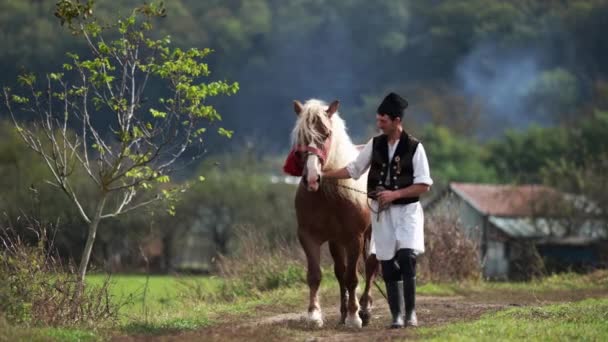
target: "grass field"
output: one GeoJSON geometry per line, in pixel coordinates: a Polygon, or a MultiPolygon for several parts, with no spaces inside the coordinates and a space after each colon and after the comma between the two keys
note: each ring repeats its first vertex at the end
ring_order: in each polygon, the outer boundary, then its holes
{"type": "MultiPolygon", "coordinates": [[[[284,305],[295,304],[300,300],[303,286],[297,286],[260,293],[254,296],[248,296],[230,301],[221,300],[219,292],[227,290],[221,288],[225,282],[221,279],[216,277],[128,276],[114,276],[111,281],[113,294],[116,299],[124,303],[120,311],[121,317],[119,324],[119,330],[126,333],[151,334],[158,334],[186,330],[191,330],[218,323],[235,316],[245,316],[253,314],[255,307],[280,303],[284,305]]],[[[103,283],[105,276],[89,276],[89,283],[98,284],[103,283]]]]}
{"type": "Polygon", "coordinates": [[[418,330],[418,336],[433,341],[552,341],[608,341],[608,298],[589,299],[573,303],[511,309],[483,316],[479,320],[469,323],[458,323],[439,328],[424,328],[418,330]]]}
{"type": "MultiPolygon", "coordinates": [[[[0,320],[0,341],[28,340],[87,341],[106,340],[116,336],[133,335],[160,335],[184,331],[193,331],[274,312],[299,312],[305,309],[307,302],[307,287],[302,283],[245,296],[234,296],[235,300],[226,300],[222,294],[227,290],[225,280],[215,277],[191,277],[121,275],[113,276],[111,289],[114,301],[122,303],[119,320],[116,325],[91,328],[40,328],[12,327],[0,320]]],[[[473,322],[448,324],[443,326],[417,329],[416,338],[439,340],[530,340],[569,340],[573,338],[587,340],[608,340],[608,298],[599,298],[564,304],[519,307],[488,314],[473,322]]],[[[453,284],[424,284],[419,287],[418,294],[431,297],[454,296],[503,295],[507,293],[540,293],[566,291],[574,292],[608,289],[608,271],[587,275],[565,274],[525,283],[491,283],[482,281],[453,284]]],[[[335,300],[337,284],[331,273],[326,273],[322,285],[322,292],[328,301],[335,300]]],[[[102,275],[89,275],[88,284],[101,284],[106,277],[102,275]]],[[[384,300],[376,293],[376,300],[384,300]]]]}

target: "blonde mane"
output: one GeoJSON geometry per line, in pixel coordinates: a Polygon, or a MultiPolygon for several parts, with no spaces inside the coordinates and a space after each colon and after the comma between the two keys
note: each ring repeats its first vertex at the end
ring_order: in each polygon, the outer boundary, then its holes
{"type": "MultiPolygon", "coordinates": [[[[314,99],[310,99],[304,103],[302,110],[299,115],[291,135],[291,141],[293,146],[307,142],[316,141],[321,147],[323,138],[321,133],[316,132],[314,122],[319,119],[325,126],[331,130],[332,139],[328,155],[323,168],[328,170],[333,169],[342,168],[352,161],[358,156],[359,152],[348,135],[344,121],[337,112],[332,115],[331,120],[326,114],[329,105],[320,100],[314,99]]],[[[334,194],[360,204],[365,205],[366,197],[365,193],[366,189],[367,173],[356,180],[350,179],[342,180],[338,180],[338,184],[360,190],[362,192],[358,192],[342,187],[335,187],[335,181],[322,181],[320,191],[324,191],[328,194],[334,194]]]]}

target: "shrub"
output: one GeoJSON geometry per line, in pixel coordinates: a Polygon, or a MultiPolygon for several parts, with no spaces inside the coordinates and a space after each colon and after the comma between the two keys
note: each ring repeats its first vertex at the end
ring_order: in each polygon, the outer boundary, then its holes
{"type": "Polygon", "coordinates": [[[113,303],[109,290],[110,281],[109,277],[99,286],[86,286],[82,291],[78,289],[77,275],[72,267],[64,267],[53,253],[53,244],[45,227],[35,220],[27,220],[27,231],[33,238],[18,233],[10,227],[0,227],[0,242],[2,246],[0,250],[0,312],[9,323],[58,326],[82,324],[98,324],[109,321],[116,321],[121,304],[113,303]]]}
{"type": "Polygon", "coordinates": [[[426,216],[425,229],[425,252],[420,259],[418,274],[421,281],[443,282],[452,281],[460,281],[468,279],[480,279],[481,273],[480,260],[475,243],[464,235],[464,230],[454,211],[449,210],[438,212],[426,216]]]}
{"type": "Polygon", "coordinates": [[[295,244],[281,243],[272,245],[262,232],[250,226],[243,226],[238,229],[235,253],[229,256],[217,256],[216,263],[219,275],[225,278],[218,291],[213,295],[201,288],[202,285],[190,282],[184,282],[186,295],[198,300],[218,300],[229,301],[239,298],[256,296],[261,292],[284,287],[289,287],[306,283],[306,270],[301,248],[295,244]]]}

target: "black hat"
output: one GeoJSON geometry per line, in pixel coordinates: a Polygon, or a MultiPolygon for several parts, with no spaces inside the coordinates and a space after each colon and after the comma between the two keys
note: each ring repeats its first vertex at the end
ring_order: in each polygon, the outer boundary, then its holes
{"type": "Polygon", "coordinates": [[[385,114],[390,116],[393,119],[397,117],[401,118],[403,114],[403,111],[407,108],[408,104],[407,100],[392,92],[386,96],[378,108],[376,113],[383,115],[385,114]]]}

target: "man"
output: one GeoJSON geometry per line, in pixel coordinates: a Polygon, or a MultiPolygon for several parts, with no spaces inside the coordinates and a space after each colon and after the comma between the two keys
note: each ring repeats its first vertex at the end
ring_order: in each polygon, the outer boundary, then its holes
{"type": "Polygon", "coordinates": [[[392,328],[400,328],[404,326],[418,326],[415,309],[416,256],[424,251],[424,236],[423,229],[424,219],[422,207],[418,197],[429,190],[433,182],[431,178],[426,154],[421,143],[403,130],[402,121],[403,112],[408,105],[407,101],[395,93],[389,93],[377,109],[376,122],[377,126],[383,133],[369,141],[361,151],[357,159],[340,169],[327,171],[323,174],[323,178],[345,179],[350,178],[358,179],[370,167],[367,185],[368,197],[372,198],[372,233],[371,250],[381,262],[390,310],[392,315],[392,328]],[[402,312],[405,305],[405,324],[402,312]]]}

